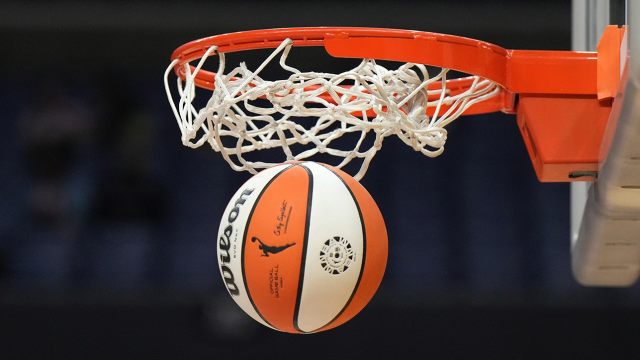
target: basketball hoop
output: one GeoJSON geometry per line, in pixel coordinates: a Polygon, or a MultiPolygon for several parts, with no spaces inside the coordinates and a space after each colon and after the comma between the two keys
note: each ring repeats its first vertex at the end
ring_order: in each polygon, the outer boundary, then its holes
{"type": "Polygon", "coordinates": [[[612,27],[605,32],[606,50],[600,53],[560,51],[508,50],[486,42],[449,35],[414,31],[368,28],[321,27],[260,30],[219,35],[186,43],[174,52],[164,78],[167,95],[181,132],[182,144],[195,148],[207,143],[225,159],[234,170],[254,173],[284,161],[313,159],[317,154],[327,154],[340,159],[335,166],[341,168],[356,158],[363,161],[354,178],[361,179],[386,136],[396,135],[407,145],[429,157],[442,155],[447,138],[446,126],[461,116],[499,111],[517,114],[519,127],[539,178],[544,181],[571,181],[573,174],[591,170],[597,163],[599,144],[611,105],[600,101],[614,94],[620,67],[616,67],[615,42],[619,45],[623,29],[612,27]],[[295,47],[322,46],[333,57],[363,59],[355,68],[337,74],[300,70],[287,64],[287,60],[295,47]],[[229,70],[224,54],[255,49],[274,49],[254,71],[242,63],[229,70]],[[282,161],[272,163],[247,159],[247,155],[262,149],[282,149],[282,161]],[[277,61],[289,76],[278,80],[267,80],[260,76],[266,65],[277,61]],[[171,71],[177,75],[176,87],[179,98],[175,103],[168,83],[171,71]],[[335,143],[346,135],[356,138],[347,150],[335,143]],[[208,59],[218,56],[218,64],[216,72],[204,69],[208,59]],[[199,110],[193,101],[205,91],[208,102],[199,110]],[[382,66],[375,60],[388,60],[402,63],[396,69],[382,66]],[[450,78],[451,69],[469,75],[461,78],[450,78]],[[588,109],[589,120],[578,109],[588,109]]]}

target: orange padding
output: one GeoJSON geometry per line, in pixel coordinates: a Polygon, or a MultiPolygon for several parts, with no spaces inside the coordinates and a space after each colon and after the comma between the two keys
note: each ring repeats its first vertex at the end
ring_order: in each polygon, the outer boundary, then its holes
{"type": "Polygon", "coordinates": [[[625,33],[625,28],[614,26],[608,26],[603,33],[597,48],[597,84],[598,88],[597,93],[598,99],[603,100],[603,99],[614,98],[619,87],[622,69],[620,68],[621,64],[621,46],[625,33]]]}
{"type": "Polygon", "coordinates": [[[571,94],[557,95],[552,96],[543,94],[520,94],[517,112],[517,122],[538,179],[545,182],[582,181],[594,181],[597,175],[604,133],[611,114],[612,103],[611,98],[615,97],[620,83],[620,46],[624,33],[624,28],[609,26],[605,30],[598,46],[597,69],[597,93],[579,96],[571,94]]]}
{"type": "Polygon", "coordinates": [[[517,115],[517,123],[538,179],[544,182],[591,181],[595,179],[588,174],[595,174],[598,169],[598,156],[603,133],[609,117],[610,105],[599,102],[595,96],[585,96],[577,97],[525,95],[520,96],[517,115]]]}

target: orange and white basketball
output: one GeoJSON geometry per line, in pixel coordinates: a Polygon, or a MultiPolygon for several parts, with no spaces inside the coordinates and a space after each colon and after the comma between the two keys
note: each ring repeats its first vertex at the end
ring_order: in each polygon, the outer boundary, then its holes
{"type": "Polygon", "coordinates": [[[387,234],[383,218],[374,200],[362,185],[345,172],[313,161],[280,165],[264,170],[247,181],[233,196],[222,217],[218,237],[218,260],[223,281],[231,296],[244,311],[260,323],[278,330],[293,333],[307,333],[327,330],[346,322],[362,310],[375,293],[383,277],[388,253],[387,234]]]}

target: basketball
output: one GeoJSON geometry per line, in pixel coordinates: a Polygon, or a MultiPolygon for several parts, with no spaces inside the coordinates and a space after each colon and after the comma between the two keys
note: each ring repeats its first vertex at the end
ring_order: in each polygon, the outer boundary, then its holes
{"type": "Polygon", "coordinates": [[[278,165],[262,171],[245,182],[231,199],[223,214],[218,234],[217,248],[219,267],[224,284],[235,302],[252,318],[268,327],[290,333],[309,333],[327,330],[343,324],[361,311],[375,294],[385,271],[388,250],[387,233],[382,215],[375,201],[362,185],[346,173],[326,165],[311,161],[278,165]]]}

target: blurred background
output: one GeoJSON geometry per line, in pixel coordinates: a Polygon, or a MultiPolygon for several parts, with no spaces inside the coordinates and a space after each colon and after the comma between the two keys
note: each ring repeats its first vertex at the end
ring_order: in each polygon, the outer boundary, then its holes
{"type": "MultiPolygon", "coordinates": [[[[569,241],[569,185],[538,183],[512,115],[496,114],[462,118],[450,126],[446,151],[440,158],[428,159],[394,139],[388,139],[362,182],[377,201],[386,219],[391,252],[383,285],[370,305],[350,323],[324,334],[300,336],[276,333],[257,324],[238,309],[225,291],[217,269],[215,241],[220,216],[229,198],[250,175],[232,171],[220,156],[208,148],[193,150],[184,147],[163,90],[162,75],[173,49],[185,42],[208,35],[259,28],[331,25],[388,27],[440,32],[482,39],[508,48],[571,49],[571,1],[324,1],[320,2],[212,1],[0,1],[0,112],[3,135],[0,152],[0,359],[109,358],[197,359],[266,357],[381,358],[392,356],[451,358],[616,358],[640,355],[636,343],[640,318],[638,286],[626,289],[581,288],[571,276],[569,241]]],[[[291,52],[301,69],[341,71],[340,62],[319,61],[302,50],[291,52]]]]}

